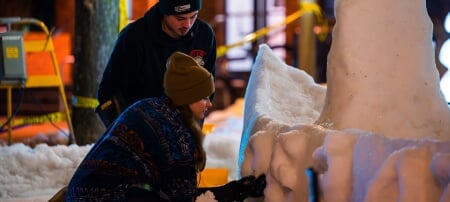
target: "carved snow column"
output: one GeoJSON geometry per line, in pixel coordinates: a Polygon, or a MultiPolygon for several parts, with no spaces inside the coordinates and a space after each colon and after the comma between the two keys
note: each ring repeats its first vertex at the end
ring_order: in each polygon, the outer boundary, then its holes
{"type": "Polygon", "coordinates": [[[434,50],[432,44],[432,24],[427,14],[424,0],[335,0],[336,22],[333,33],[333,41],[328,58],[328,88],[324,108],[317,122],[323,126],[335,129],[357,128],[382,134],[389,137],[412,138],[430,137],[445,140],[450,140],[450,111],[440,90],[438,73],[434,59],[434,50]]]}

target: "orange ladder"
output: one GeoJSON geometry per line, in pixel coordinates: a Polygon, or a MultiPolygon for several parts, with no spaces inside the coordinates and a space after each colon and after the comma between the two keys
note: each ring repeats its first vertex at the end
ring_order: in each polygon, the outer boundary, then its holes
{"type": "MultiPolygon", "coordinates": [[[[50,54],[53,67],[53,74],[35,75],[27,75],[26,82],[25,80],[24,88],[44,88],[57,87],[59,92],[60,98],[63,104],[64,112],[64,117],[67,123],[69,131],[69,143],[71,138],[73,141],[74,134],[69,107],[67,101],[63,82],[61,78],[60,71],[53,45],[51,34],[44,23],[36,19],[15,17],[16,18],[0,18],[0,24],[7,24],[9,32],[12,24],[23,25],[37,25],[45,35],[45,39],[38,39],[24,40],[23,44],[25,53],[30,53],[45,52],[50,54]]],[[[6,105],[7,111],[7,120],[11,119],[7,124],[8,130],[7,129],[8,140],[8,144],[12,144],[12,120],[14,118],[12,112],[12,88],[22,88],[21,84],[5,83],[0,83],[0,89],[6,89],[7,101],[6,105]]]]}

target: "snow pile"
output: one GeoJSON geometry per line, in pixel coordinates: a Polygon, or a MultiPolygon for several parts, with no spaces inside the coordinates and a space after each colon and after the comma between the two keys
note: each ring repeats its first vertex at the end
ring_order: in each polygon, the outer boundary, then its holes
{"type": "Polygon", "coordinates": [[[68,183],[78,165],[90,149],[92,145],[82,146],[73,145],[67,146],[63,145],[51,146],[51,147],[46,144],[39,144],[32,148],[21,143],[8,146],[0,146],[0,175],[0,198],[9,198],[26,197],[38,195],[52,195],[68,183]]]}

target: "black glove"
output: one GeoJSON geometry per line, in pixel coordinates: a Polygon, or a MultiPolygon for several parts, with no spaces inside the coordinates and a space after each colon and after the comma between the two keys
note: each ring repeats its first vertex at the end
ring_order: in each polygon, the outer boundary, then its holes
{"type": "Polygon", "coordinates": [[[215,195],[215,200],[222,202],[229,202],[242,201],[249,197],[259,197],[263,196],[264,190],[266,186],[265,174],[261,174],[257,179],[255,176],[248,176],[244,177],[239,180],[232,181],[222,186],[218,187],[199,188],[198,194],[204,193],[209,190],[215,195]]]}
{"type": "Polygon", "coordinates": [[[265,187],[266,187],[266,177],[264,173],[257,178],[253,177],[255,176],[250,176],[242,178],[243,179],[238,180],[239,186],[239,190],[241,191],[241,195],[243,195],[247,197],[259,197],[263,196],[265,187]]]}

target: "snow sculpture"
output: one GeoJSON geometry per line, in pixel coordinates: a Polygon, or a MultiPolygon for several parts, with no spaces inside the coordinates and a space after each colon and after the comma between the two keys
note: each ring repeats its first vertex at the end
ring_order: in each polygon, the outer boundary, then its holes
{"type": "Polygon", "coordinates": [[[239,163],[241,175],[267,173],[267,184],[264,201],[308,201],[308,188],[305,173],[306,168],[312,166],[320,173],[321,197],[323,201],[412,201],[449,201],[450,149],[450,111],[440,91],[431,38],[432,25],[425,8],[425,0],[374,1],[370,0],[335,0],[336,23],[333,33],[333,42],[329,56],[328,81],[325,99],[322,94],[324,89],[314,83],[310,77],[303,72],[290,67],[275,57],[266,45],[261,45],[245,95],[244,128],[241,142],[239,163]]]}

